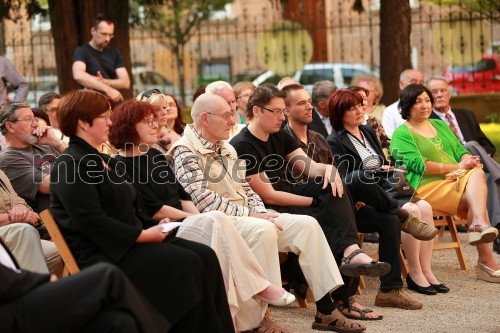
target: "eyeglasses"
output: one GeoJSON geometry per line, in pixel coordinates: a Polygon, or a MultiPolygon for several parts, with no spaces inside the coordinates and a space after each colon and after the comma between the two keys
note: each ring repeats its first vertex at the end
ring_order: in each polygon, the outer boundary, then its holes
{"type": "Polygon", "coordinates": [[[152,117],[148,117],[150,118],[145,118],[144,120],[148,125],[148,126],[152,128],[159,125],[158,124],[158,123],[156,119],[152,117]]]}
{"type": "Polygon", "coordinates": [[[34,123],[38,124],[39,119],[35,117],[28,117],[24,119],[17,119],[13,121],[10,122],[17,122],[22,121],[28,124],[28,125],[32,125],[34,123]]]}
{"type": "Polygon", "coordinates": [[[235,117],[236,113],[231,111],[232,112],[221,113],[223,114],[208,112],[205,113],[209,114],[218,116],[222,118],[226,121],[229,121],[230,119],[235,117]]]}
{"type": "Polygon", "coordinates": [[[144,98],[148,98],[153,94],[161,94],[161,91],[155,88],[150,90],[144,91],[141,95],[141,101],[144,98]]]}
{"type": "Polygon", "coordinates": [[[278,110],[273,110],[259,105],[255,105],[272,113],[277,117],[285,115],[288,111],[288,109],[278,110]]]}
{"type": "Polygon", "coordinates": [[[97,117],[97,118],[101,118],[107,121],[108,119],[109,121],[113,113],[111,109],[110,110],[109,109],[105,115],[104,113],[98,116],[97,117]]]}

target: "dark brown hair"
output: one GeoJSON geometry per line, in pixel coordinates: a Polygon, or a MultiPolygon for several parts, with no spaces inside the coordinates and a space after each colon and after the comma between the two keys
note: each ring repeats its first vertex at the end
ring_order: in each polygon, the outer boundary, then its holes
{"type": "Polygon", "coordinates": [[[343,122],[342,122],[344,114],[350,109],[355,106],[363,103],[363,99],[360,94],[349,89],[340,89],[335,92],[331,97],[329,101],[329,118],[333,128],[338,131],[343,128],[343,122]]]}
{"type": "Polygon", "coordinates": [[[58,107],[57,118],[61,132],[68,137],[76,135],[78,120],[84,121],[91,125],[92,125],[94,119],[110,109],[110,103],[105,95],[93,90],[75,90],[62,97],[58,107]]]}
{"type": "Polygon", "coordinates": [[[247,106],[247,116],[249,119],[253,119],[253,106],[263,106],[271,101],[271,99],[276,97],[286,99],[286,92],[279,90],[274,84],[266,83],[256,88],[250,97],[247,106]]]}
{"type": "Polygon", "coordinates": [[[113,113],[111,117],[112,125],[110,129],[109,138],[110,143],[117,149],[123,149],[127,143],[136,145],[139,144],[139,136],[135,127],[137,123],[155,112],[162,107],[153,105],[147,102],[142,102],[134,100],[127,100],[113,110],[113,113]]]}

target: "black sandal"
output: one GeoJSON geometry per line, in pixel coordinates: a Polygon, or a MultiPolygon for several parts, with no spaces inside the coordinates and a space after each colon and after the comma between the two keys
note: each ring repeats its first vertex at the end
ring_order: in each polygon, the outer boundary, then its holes
{"type": "Polygon", "coordinates": [[[340,312],[347,318],[355,320],[379,320],[383,319],[383,315],[379,315],[376,317],[367,317],[366,314],[374,312],[373,310],[368,308],[362,309],[359,308],[353,305],[356,301],[354,297],[352,296],[350,297],[349,298],[348,305],[347,305],[343,303],[337,303],[337,306],[340,312]],[[354,312],[359,313],[359,316],[355,316],[350,314],[350,312],[354,312]],[[349,312],[344,312],[345,309],[349,310],[347,311],[349,312]]]}
{"type": "Polygon", "coordinates": [[[340,272],[345,275],[351,277],[358,277],[362,275],[373,277],[378,277],[386,275],[390,271],[391,267],[390,263],[383,262],[373,259],[370,263],[366,264],[350,264],[350,261],[357,255],[361,253],[366,253],[361,249],[356,249],[347,256],[342,258],[340,267],[339,268],[340,272]]]}

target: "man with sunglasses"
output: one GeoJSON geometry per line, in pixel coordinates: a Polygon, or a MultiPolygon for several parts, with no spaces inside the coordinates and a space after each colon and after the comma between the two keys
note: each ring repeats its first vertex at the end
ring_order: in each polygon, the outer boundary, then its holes
{"type": "Polygon", "coordinates": [[[0,167],[6,174],[10,180],[16,193],[24,199],[37,213],[49,207],[49,191],[50,169],[58,154],[67,148],[67,144],[57,138],[49,126],[39,126],[37,119],[28,105],[23,103],[7,103],[0,110],[0,131],[5,137],[7,147],[0,152],[0,167]]]}
{"type": "Polygon", "coordinates": [[[103,93],[115,102],[119,102],[123,101],[123,97],[119,90],[130,88],[130,79],[127,71],[123,63],[121,55],[117,49],[109,46],[111,40],[114,36],[114,23],[111,18],[99,13],[91,29],[92,38],[90,42],[77,48],[74,53],[73,59],[74,61],[72,69],[74,79],[83,87],[89,88],[103,93]]]}

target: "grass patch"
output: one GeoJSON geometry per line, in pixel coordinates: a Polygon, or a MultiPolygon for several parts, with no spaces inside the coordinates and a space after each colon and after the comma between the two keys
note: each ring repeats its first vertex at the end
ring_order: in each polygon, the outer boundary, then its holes
{"type": "MultiPolygon", "coordinates": [[[[497,149],[500,145],[500,123],[481,123],[480,126],[482,130],[486,135],[492,142],[497,149]]],[[[499,163],[500,163],[500,155],[498,151],[497,152],[495,156],[495,160],[499,163]]]]}

